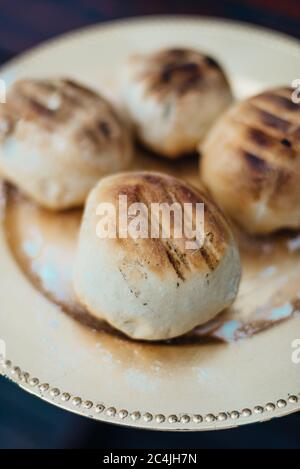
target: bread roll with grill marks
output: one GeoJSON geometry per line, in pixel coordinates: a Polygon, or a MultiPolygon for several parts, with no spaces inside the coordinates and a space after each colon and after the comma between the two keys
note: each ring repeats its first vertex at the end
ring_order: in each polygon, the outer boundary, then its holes
{"type": "Polygon", "coordinates": [[[215,60],[197,51],[188,49],[166,49],[155,53],[135,55],[128,60],[122,72],[122,94],[125,107],[141,142],[150,149],[168,158],[176,158],[188,153],[196,151],[197,144],[201,141],[209,128],[222,111],[226,109],[232,100],[232,96],[229,84],[223,70],[215,60]]]}
{"type": "Polygon", "coordinates": [[[153,172],[132,172],[113,175],[102,179],[88,197],[80,232],[78,248],[75,261],[74,287],[78,300],[94,317],[104,319],[114,327],[132,338],[148,340],[162,340],[182,335],[198,325],[208,321],[233,302],[237,294],[241,270],[238,250],[229,226],[219,210],[204,193],[171,176],[153,172]],[[97,227],[100,218],[96,211],[100,203],[111,203],[117,207],[120,194],[128,197],[128,208],[132,203],[143,202],[150,211],[150,203],[190,203],[194,204],[204,202],[205,206],[205,242],[199,249],[186,249],[185,238],[168,237],[146,238],[129,238],[104,239],[96,235],[97,227]]]}
{"type": "Polygon", "coordinates": [[[300,105],[293,102],[291,97],[293,92],[292,88],[278,87],[238,103],[218,121],[209,134],[201,149],[200,171],[203,182],[211,192],[215,199],[234,220],[251,234],[267,234],[283,228],[300,229],[300,105]]]}
{"type": "Polygon", "coordinates": [[[132,153],[129,133],[109,103],[96,93],[72,81],[65,79],[49,80],[22,80],[15,83],[9,91],[6,104],[0,105],[0,173],[9,181],[13,183],[38,203],[51,209],[62,209],[82,205],[89,191],[102,176],[126,168],[130,162],[132,153]]]}

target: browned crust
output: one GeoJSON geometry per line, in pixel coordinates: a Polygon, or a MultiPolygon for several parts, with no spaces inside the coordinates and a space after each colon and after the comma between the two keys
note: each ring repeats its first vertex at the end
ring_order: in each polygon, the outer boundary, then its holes
{"type": "Polygon", "coordinates": [[[231,235],[230,229],[222,214],[204,192],[197,189],[176,178],[161,173],[135,172],[115,176],[110,184],[99,193],[98,202],[102,200],[111,201],[117,205],[119,195],[128,195],[128,204],[136,202],[144,203],[148,209],[148,216],[150,216],[150,203],[166,203],[171,204],[178,201],[182,208],[184,203],[188,202],[193,204],[200,203],[205,203],[205,243],[200,249],[188,250],[185,243],[188,239],[185,235],[179,239],[175,238],[171,229],[171,238],[153,238],[133,240],[129,238],[123,239],[119,238],[115,241],[117,249],[123,249],[129,262],[138,262],[139,266],[146,267],[162,277],[167,272],[172,271],[177,279],[178,285],[196,271],[202,271],[208,274],[217,268],[226,249],[231,235]]]}

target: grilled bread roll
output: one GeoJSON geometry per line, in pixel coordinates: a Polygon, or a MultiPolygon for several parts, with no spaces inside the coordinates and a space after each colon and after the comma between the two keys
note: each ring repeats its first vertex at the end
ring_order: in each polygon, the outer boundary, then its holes
{"type": "Polygon", "coordinates": [[[154,151],[168,158],[176,158],[196,150],[197,145],[219,114],[226,109],[233,99],[228,81],[220,65],[213,59],[197,51],[188,49],[168,49],[148,54],[133,55],[125,65],[122,74],[122,95],[125,107],[141,142],[154,151]]]}
{"type": "Polygon", "coordinates": [[[39,204],[52,209],[60,209],[82,205],[89,191],[101,176],[126,168],[130,162],[132,153],[130,135],[109,103],[97,94],[73,81],[61,79],[51,80],[22,80],[15,83],[9,91],[6,104],[0,105],[0,173],[9,181],[16,185],[39,204]]]}
{"type": "Polygon", "coordinates": [[[238,250],[229,226],[219,210],[204,193],[171,176],[153,172],[132,172],[113,175],[102,179],[88,197],[80,232],[78,248],[75,261],[74,282],[75,293],[79,301],[94,317],[104,319],[114,327],[132,338],[148,340],[159,340],[172,338],[186,333],[196,326],[209,320],[234,301],[237,294],[241,270],[238,250]],[[97,237],[97,233],[101,203],[110,203],[117,208],[120,195],[127,196],[128,207],[135,203],[144,203],[149,212],[143,212],[143,221],[148,220],[151,203],[164,203],[171,204],[177,201],[181,206],[185,203],[204,203],[205,235],[204,243],[198,248],[187,249],[185,236],[175,237],[171,229],[171,236],[164,238],[160,232],[159,237],[138,238],[128,237],[121,238],[118,234],[119,223],[117,218],[117,238],[97,237]]]}
{"type": "Polygon", "coordinates": [[[215,199],[233,219],[249,232],[255,234],[266,234],[284,228],[296,229],[300,227],[300,105],[293,102],[291,97],[293,92],[291,88],[279,87],[265,92],[238,103],[223,116],[214,126],[201,148],[200,171],[203,182],[211,192],[215,199]]]}

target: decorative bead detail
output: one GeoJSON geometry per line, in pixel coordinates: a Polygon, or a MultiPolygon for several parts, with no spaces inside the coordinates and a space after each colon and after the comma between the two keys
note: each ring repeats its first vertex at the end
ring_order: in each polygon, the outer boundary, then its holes
{"type": "Polygon", "coordinates": [[[136,411],[134,412],[132,412],[131,414],[131,418],[134,422],[135,421],[139,420],[141,416],[140,412],[136,411]]]}
{"type": "Polygon", "coordinates": [[[286,403],[287,404],[285,400],[283,399],[279,399],[279,401],[277,401],[277,407],[279,407],[279,409],[283,409],[283,407],[286,407],[286,403]]]}
{"type": "Polygon", "coordinates": [[[114,417],[116,413],[116,409],[113,407],[109,407],[106,411],[107,416],[112,417],[114,417]]]}
{"type": "Polygon", "coordinates": [[[144,414],[143,419],[144,421],[148,423],[149,422],[153,420],[153,415],[150,413],[148,412],[144,414]]]}
{"type": "Polygon", "coordinates": [[[44,383],[40,384],[39,388],[40,392],[42,392],[43,393],[48,391],[50,386],[49,385],[48,383],[44,383]]]}
{"type": "Polygon", "coordinates": [[[242,410],[242,416],[245,417],[250,417],[252,415],[252,411],[250,409],[246,408],[242,410]]]}
{"type": "Polygon", "coordinates": [[[179,422],[178,421],[178,419],[176,415],[170,415],[168,418],[168,422],[172,424],[175,423],[179,422]]]}
{"type": "Polygon", "coordinates": [[[39,384],[39,380],[36,378],[31,378],[29,381],[29,385],[33,387],[37,386],[39,384]]]}
{"type": "Polygon", "coordinates": [[[234,420],[238,419],[240,415],[240,414],[239,412],[235,410],[236,411],[232,411],[230,414],[230,418],[234,420]]]}
{"type": "Polygon", "coordinates": [[[125,419],[128,415],[128,411],[124,409],[120,410],[118,414],[121,419],[125,419]]]}
{"type": "Polygon", "coordinates": [[[180,421],[184,424],[186,424],[190,422],[190,416],[185,414],[183,416],[182,414],[180,421]]]}
{"type": "Polygon", "coordinates": [[[81,398],[79,397],[73,397],[72,402],[73,405],[78,407],[81,406],[82,402],[81,398]]]}
{"type": "Polygon", "coordinates": [[[14,366],[11,370],[11,374],[14,376],[15,375],[19,376],[21,372],[20,368],[17,366],[15,368],[14,366]]]}
{"type": "Polygon", "coordinates": [[[29,379],[29,373],[25,372],[21,372],[20,379],[23,382],[27,383],[29,379]]]}
{"type": "Polygon", "coordinates": [[[287,403],[285,400],[281,399],[277,401],[277,404],[278,408],[282,408],[286,407],[287,403]]]}
{"type": "Polygon", "coordinates": [[[61,400],[65,402],[69,401],[71,397],[71,396],[70,394],[65,392],[65,394],[64,392],[61,396],[61,400]]]}
{"type": "Polygon", "coordinates": [[[271,403],[267,403],[266,405],[266,409],[268,412],[273,411],[274,411],[276,406],[274,405],[276,404],[274,404],[270,402],[271,403]]]}
{"type": "Polygon", "coordinates": [[[201,415],[197,414],[196,413],[193,417],[193,422],[198,424],[203,422],[203,417],[201,415]]]}
{"type": "MultiPolygon", "coordinates": [[[[246,418],[251,416],[253,412],[256,414],[262,414],[265,410],[269,412],[275,411],[278,408],[285,408],[288,404],[297,404],[299,401],[299,397],[293,394],[288,396],[287,399],[280,399],[275,403],[269,402],[263,407],[259,405],[255,406],[252,410],[248,408],[244,408],[241,412],[235,410],[228,413],[224,412],[220,412],[217,416],[211,413],[206,415],[204,419],[206,423],[211,423],[217,420],[221,422],[227,420],[228,416],[233,420],[238,419],[241,415],[246,418]]],[[[15,379],[27,383],[32,387],[37,387],[42,394],[50,390],[50,395],[54,398],[61,396],[61,400],[65,402],[69,401],[72,396],[66,392],[62,393],[58,388],[54,388],[50,389],[50,385],[46,383],[39,384],[39,379],[35,377],[30,378],[29,373],[22,371],[19,366],[14,366],[10,360],[6,360],[0,356],[0,367],[9,371],[10,375],[15,379]]],[[[179,417],[172,413],[167,419],[170,424],[174,424],[178,422],[185,424],[192,422],[198,424],[203,423],[203,417],[198,414],[194,414],[191,418],[188,414],[184,414],[179,417]]],[[[72,397],[72,405],[79,407],[82,405],[86,409],[90,409],[94,407],[94,403],[88,400],[84,401],[79,397],[72,397]]],[[[143,420],[148,423],[154,419],[158,423],[162,423],[166,421],[166,417],[162,414],[158,414],[154,417],[151,413],[147,412],[143,415],[143,420]]],[[[106,409],[106,415],[113,418],[118,412],[115,407],[110,407],[106,409]]],[[[142,417],[140,411],[135,411],[130,414],[131,420],[136,421],[142,417]]],[[[103,413],[106,407],[102,404],[97,404],[94,411],[98,414],[103,413]]],[[[121,419],[125,419],[129,414],[126,409],[122,409],[117,414],[121,419]]]]}
{"type": "Polygon", "coordinates": [[[90,401],[88,400],[83,403],[83,407],[86,409],[91,409],[93,407],[93,403],[90,401]]]}
{"type": "Polygon", "coordinates": [[[97,404],[99,405],[96,405],[95,410],[97,414],[98,412],[98,414],[103,412],[105,410],[105,406],[101,404],[97,404]]]}
{"type": "Polygon", "coordinates": [[[205,420],[207,423],[211,423],[215,421],[216,419],[216,418],[213,414],[209,414],[205,416],[205,420]]]}
{"type": "Polygon", "coordinates": [[[263,407],[259,406],[257,406],[254,408],[254,412],[257,414],[262,414],[264,410],[263,407]]]}
{"type": "Polygon", "coordinates": [[[298,397],[294,395],[290,395],[288,399],[289,403],[294,404],[298,402],[298,397]]]}
{"type": "Polygon", "coordinates": [[[156,415],[155,419],[157,423],[163,423],[165,420],[165,416],[161,414],[157,414],[159,415],[156,415]]]}

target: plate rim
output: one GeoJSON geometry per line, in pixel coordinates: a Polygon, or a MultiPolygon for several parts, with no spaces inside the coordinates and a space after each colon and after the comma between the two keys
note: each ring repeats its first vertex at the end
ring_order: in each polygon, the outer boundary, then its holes
{"type": "MultiPolygon", "coordinates": [[[[57,386],[47,383],[42,383],[38,378],[31,375],[12,363],[9,359],[0,359],[0,374],[17,384],[24,390],[40,398],[65,410],[100,421],[118,424],[123,426],[166,431],[202,431],[231,428],[251,423],[266,421],[276,417],[281,417],[300,410],[300,392],[276,399],[276,401],[254,406],[256,407],[225,411],[218,414],[209,413],[205,415],[195,414],[165,415],[161,413],[157,414],[147,412],[143,414],[137,410],[132,412],[126,409],[119,409],[112,405],[97,403],[61,390],[57,386]]],[[[19,61],[29,58],[32,54],[39,53],[50,46],[54,46],[68,40],[96,31],[108,29],[133,26],[137,24],[150,23],[189,23],[210,25],[214,27],[225,27],[231,30],[240,31],[245,36],[252,36],[258,33],[272,42],[276,41],[278,46],[283,43],[294,47],[300,55],[300,43],[299,39],[278,31],[244,22],[224,18],[205,17],[194,15],[150,15],[146,16],[124,18],[82,27],[49,39],[36,46],[24,51],[5,63],[0,69],[0,73],[13,66],[17,65],[19,61]]]]}

